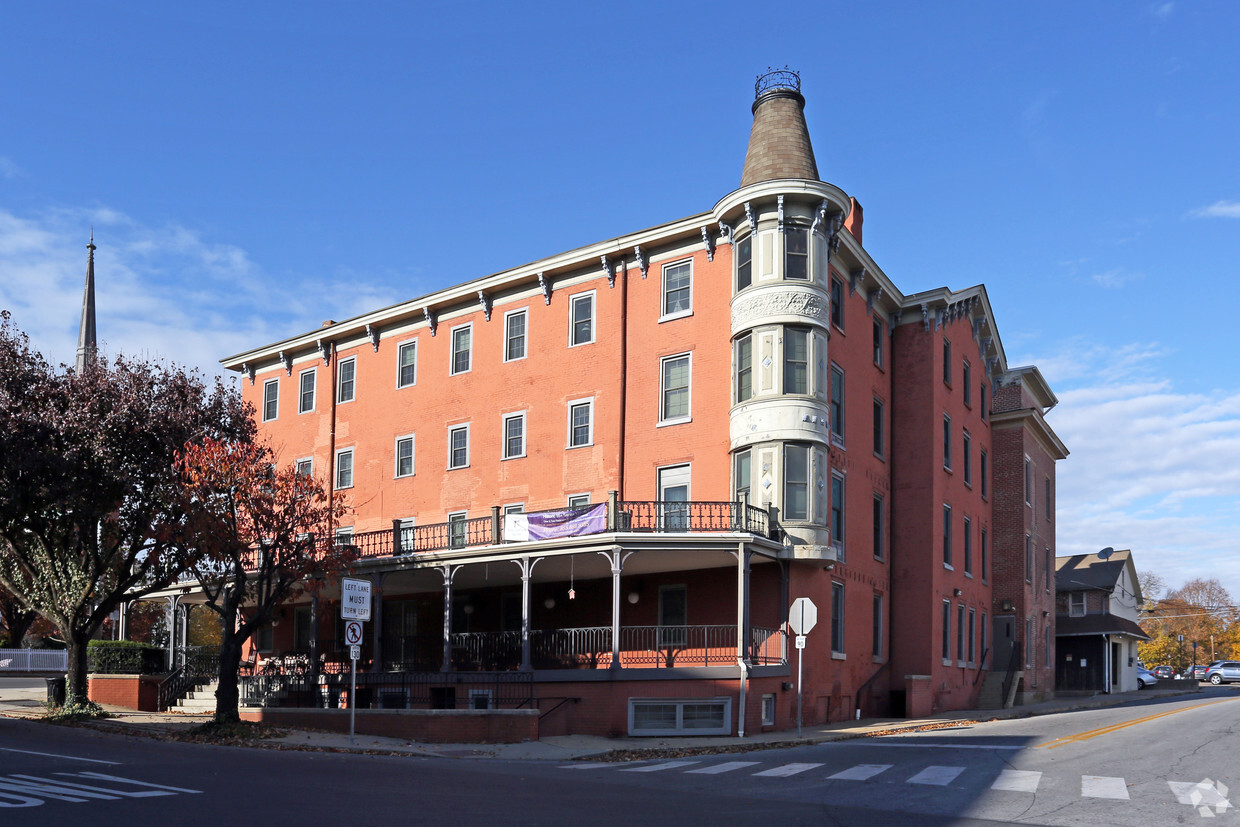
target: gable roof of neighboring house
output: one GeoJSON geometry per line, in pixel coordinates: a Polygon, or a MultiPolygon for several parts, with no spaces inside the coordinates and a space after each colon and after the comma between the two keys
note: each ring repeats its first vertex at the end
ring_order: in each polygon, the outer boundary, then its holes
{"type": "Polygon", "coordinates": [[[1116,550],[1106,559],[1102,559],[1096,554],[1087,554],[1056,558],[1056,591],[1061,592],[1074,592],[1094,590],[1112,591],[1117,585],[1124,570],[1129,569],[1130,579],[1136,592],[1135,596],[1137,605],[1141,604],[1142,598],[1131,550],[1116,550]]]}

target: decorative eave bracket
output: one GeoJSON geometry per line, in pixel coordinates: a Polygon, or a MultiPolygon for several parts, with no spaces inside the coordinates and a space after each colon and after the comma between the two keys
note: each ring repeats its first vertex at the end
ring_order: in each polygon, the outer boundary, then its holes
{"type": "Polygon", "coordinates": [[[615,288],[616,274],[615,266],[611,263],[606,255],[600,256],[603,272],[607,279],[610,288],[615,288]]]}
{"type": "Polygon", "coordinates": [[[371,342],[373,351],[377,352],[379,348],[380,333],[378,328],[370,324],[366,324],[366,333],[371,342]]]}
{"type": "Polygon", "coordinates": [[[757,222],[750,202],[746,202],[744,205],[744,210],[750,226],[750,231],[751,235],[756,235],[757,231],[757,222]]]}
{"type": "Polygon", "coordinates": [[[251,385],[255,385],[256,371],[254,366],[243,362],[241,367],[242,373],[248,377],[251,385]]]}
{"type": "Polygon", "coordinates": [[[550,305],[552,294],[552,287],[550,281],[545,277],[544,273],[540,272],[537,277],[540,288],[543,294],[545,305],[550,305]]]}
{"type": "Polygon", "coordinates": [[[705,227],[701,227],[701,233],[708,256],[708,261],[713,262],[713,260],[715,249],[715,240],[705,227]]]}
{"type": "Polygon", "coordinates": [[[281,351],[279,353],[279,357],[284,366],[286,371],[286,375],[291,376],[291,374],[293,363],[293,357],[291,352],[281,351]]]}
{"type": "Polygon", "coordinates": [[[491,300],[484,291],[479,290],[477,294],[479,299],[480,306],[482,307],[486,321],[490,322],[492,315],[492,302],[491,300]]]}
{"type": "Polygon", "coordinates": [[[782,194],[777,196],[777,212],[778,216],[777,231],[781,234],[785,231],[785,226],[784,197],[782,194]]]}
{"type": "Polygon", "coordinates": [[[903,309],[897,309],[892,323],[888,325],[888,333],[889,337],[894,336],[895,329],[901,324],[903,315],[903,309]]]}
{"type": "Polygon", "coordinates": [[[922,302],[920,305],[924,330],[928,331],[930,330],[929,311],[927,303],[922,302]]]}
{"type": "Polygon", "coordinates": [[[877,302],[881,299],[883,289],[881,285],[872,289],[868,294],[866,300],[866,309],[867,315],[871,315],[877,302]]]}
{"type": "Polygon", "coordinates": [[[816,234],[820,232],[820,228],[825,221],[827,210],[829,207],[829,202],[825,198],[819,205],[816,211],[811,226],[811,234],[816,234]]]}
{"type": "Polygon", "coordinates": [[[718,222],[721,233],[724,235],[726,241],[730,247],[734,247],[734,229],[732,226],[720,221],[718,222]]]}
{"type": "Polygon", "coordinates": [[[641,270],[643,280],[647,278],[649,263],[639,245],[634,248],[636,258],[641,270]]]}
{"type": "Polygon", "coordinates": [[[867,270],[863,267],[850,273],[850,282],[849,295],[851,296],[855,294],[859,286],[863,285],[867,270]]]}
{"type": "Polygon", "coordinates": [[[325,365],[330,364],[331,348],[331,340],[317,339],[316,344],[323,359],[325,365]]]}
{"type": "Polygon", "coordinates": [[[429,306],[424,306],[423,309],[424,317],[429,327],[432,337],[436,335],[438,323],[437,315],[431,310],[429,306]]]}

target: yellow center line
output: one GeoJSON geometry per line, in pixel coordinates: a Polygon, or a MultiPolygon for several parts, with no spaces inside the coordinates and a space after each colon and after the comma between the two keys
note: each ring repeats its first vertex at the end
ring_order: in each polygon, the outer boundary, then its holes
{"type": "Polygon", "coordinates": [[[1155,720],[1170,715],[1219,703],[1223,703],[1232,699],[1227,699],[1207,702],[1179,708],[1150,715],[1124,722],[1095,729],[1069,736],[1062,737],[1050,742],[1038,745],[1039,747],[1052,748],[1088,740],[1098,736],[1108,734],[1132,726],[1155,720]]]}

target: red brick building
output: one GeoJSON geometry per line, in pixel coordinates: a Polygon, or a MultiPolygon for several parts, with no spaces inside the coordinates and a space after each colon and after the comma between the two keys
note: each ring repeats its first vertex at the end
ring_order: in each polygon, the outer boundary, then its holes
{"type": "MultiPolygon", "coordinates": [[[[1035,368],[1009,368],[984,286],[904,294],[862,247],[862,209],[855,199],[819,178],[795,72],[761,76],[740,187],[700,214],[553,256],[226,358],[282,460],[326,478],[356,511],[336,540],[356,544],[378,600],[362,656],[371,671],[356,702],[395,706],[532,705],[542,710],[541,733],[724,733],[796,726],[796,650],[785,629],[790,602],[812,598],[820,615],[803,651],[805,722],[967,707],[975,704],[987,670],[1006,671],[1014,643],[1030,654],[1024,692],[1051,691],[1041,640],[1053,640],[1053,595],[1039,555],[1026,581],[1025,545],[1054,556],[1053,494],[1055,461],[1067,454],[1042,417],[1055,400],[1035,368]],[[1021,461],[1029,463],[1035,490],[1028,509],[1021,509],[1021,461]]],[[[258,642],[263,655],[302,650],[327,665],[340,655],[342,633],[330,590],[324,602],[288,607],[288,620],[258,642]]]]}

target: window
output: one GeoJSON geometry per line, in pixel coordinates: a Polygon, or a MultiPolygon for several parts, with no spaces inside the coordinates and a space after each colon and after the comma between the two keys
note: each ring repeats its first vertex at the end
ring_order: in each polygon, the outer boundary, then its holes
{"type": "Polygon", "coordinates": [[[1028,668],[1033,666],[1035,654],[1034,651],[1034,633],[1033,620],[1030,618],[1026,618],[1026,631],[1025,629],[1026,651],[1025,666],[1028,668]]]}
{"type": "Polygon", "coordinates": [[[466,546],[467,538],[467,512],[455,512],[448,514],[448,532],[449,548],[462,548],[466,546]]]}
{"type": "Polygon", "coordinates": [[[351,357],[337,362],[337,404],[352,402],[355,397],[356,371],[356,357],[351,357]]]}
{"type": "Polygon", "coordinates": [[[951,614],[951,605],[949,600],[943,600],[942,604],[941,633],[941,658],[945,665],[949,665],[950,661],[950,636],[951,614]]]}
{"type": "Polygon", "coordinates": [[[736,402],[743,402],[751,398],[753,394],[752,375],[752,338],[747,334],[736,341],[735,351],[736,369],[736,402]]]}
{"type": "Polygon", "coordinates": [[[761,724],[764,726],[772,726],[775,724],[776,704],[776,696],[772,693],[762,695],[761,712],[761,724]]]}
{"type": "Polygon", "coordinates": [[[831,515],[830,536],[833,544],[836,548],[836,556],[843,562],[845,550],[845,477],[839,474],[833,474],[831,481],[831,515]]]}
{"type": "Polygon", "coordinates": [[[968,360],[964,360],[962,364],[962,392],[964,405],[971,407],[971,365],[968,360]]]}
{"type": "Polygon", "coordinates": [[[979,455],[979,468],[981,495],[984,499],[988,497],[988,451],[982,450],[979,455]]]}
{"type": "Polygon", "coordinates": [[[262,418],[263,422],[275,420],[278,414],[278,403],[279,381],[278,379],[264,381],[263,390],[263,395],[262,418]]]}
{"type": "Polygon", "coordinates": [[[750,492],[751,480],[751,453],[747,450],[736,454],[734,460],[734,484],[735,500],[740,501],[748,501],[750,492]]]}
{"type": "Polygon", "coordinates": [[[447,466],[449,470],[469,467],[469,443],[470,427],[468,423],[450,428],[449,433],[448,446],[449,450],[447,466]]]}
{"type": "Polygon", "coordinates": [[[312,368],[301,372],[299,376],[299,405],[298,414],[312,412],[315,408],[316,370],[312,368]]]}
{"type": "Polygon", "coordinates": [[[661,398],[660,423],[668,423],[686,421],[690,418],[690,387],[691,357],[689,353],[661,359],[661,398]]]}
{"type": "Polygon", "coordinates": [[[1025,535],[1025,578],[1026,582],[1032,582],[1032,571],[1033,567],[1032,554],[1031,536],[1028,534],[1025,535]]]}
{"type": "Polygon", "coordinates": [[[737,274],[737,292],[752,285],[752,235],[736,243],[737,274]]]}
{"type": "Polygon", "coordinates": [[[296,461],[295,466],[296,473],[301,476],[313,476],[313,458],[304,458],[296,461]]]}
{"type": "Polygon", "coordinates": [[[1048,521],[1052,518],[1051,495],[1051,482],[1048,476],[1045,480],[1044,507],[1045,513],[1045,517],[1048,521]]]}
{"type": "Polygon", "coordinates": [[[830,426],[833,443],[842,447],[844,443],[844,374],[842,370],[833,364],[831,368],[830,379],[830,426]]]}
{"type": "Polygon", "coordinates": [[[591,499],[591,495],[587,493],[570,495],[567,500],[567,506],[570,508],[580,508],[590,505],[591,499]]]}
{"type": "Polygon", "coordinates": [[[968,653],[967,660],[970,666],[974,665],[976,656],[976,610],[971,608],[968,610],[968,653]]]}
{"type": "Polygon", "coordinates": [[[987,421],[989,410],[987,386],[983,383],[979,385],[980,397],[980,403],[981,417],[983,421],[987,421]]]}
{"type": "Polygon", "coordinates": [[[568,403],[568,448],[592,445],[592,417],[593,399],[568,403]]]}
{"type": "Polygon", "coordinates": [[[453,329],[451,335],[451,345],[452,357],[450,374],[454,375],[471,371],[472,365],[472,324],[453,329]]]}
{"type": "Polygon", "coordinates": [[[1046,591],[1050,592],[1051,577],[1050,579],[1051,565],[1051,552],[1048,546],[1044,550],[1044,582],[1043,584],[1046,591]]]}
{"type": "Polygon", "coordinates": [[[783,515],[787,520],[809,520],[809,461],[810,449],[808,445],[790,444],[784,446],[784,492],[783,515]]]}
{"type": "Polygon", "coordinates": [[[880,659],[883,655],[882,637],[883,631],[883,595],[876,593],[873,595],[872,616],[872,656],[880,659]]]}
{"type": "Polygon", "coordinates": [[[807,280],[809,276],[808,265],[808,229],[789,229],[784,233],[785,245],[785,270],[784,275],[786,279],[807,280]]]}
{"type": "Polygon", "coordinates": [[[965,659],[965,652],[964,648],[965,638],[965,619],[966,607],[960,603],[957,607],[956,630],[956,658],[959,665],[964,665],[965,659]]]}
{"type": "Polygon", "coordinates": [[[986,528],[981,528],[979,539],[979,554],[980,574],[983,581],[988,580],[988,532],[986,528]]]}
{"type": "Polygon", "coordinates": [[[884,558],[884,498],[880,495],[875,495],[873,499],[873,539],[874,557],[880,560],[884,558]]]}
{"type": "Polygon", "coordinates": [[[663,282],[662,315],[667,317],[691,314],[692,261],[683,261],[663,266],[663,282]]]}
{"type": "Polygon", "coordinates": [[[414,435],[398,437],[395,442],[395,478],[406,477],[414,475],[414,435]]]}
{"type": "Polygon", "coordinates": [[[655,699],[641,699],[631,698],[629,702],[628,723],[630,736],[704,735],[727,735],[731,730],[731,698],[655,699]]]}
{"type": "Polygon", "coordinates": [[[1069,617],[1083,617],[1086,613],[1086,596],[1084,592],[1073,592],[1069,594],[1069,617]]]}
{"type": "Polygon", "coordinates": [[[351,488],[354,483],[353,475],[354,463],[354,457],[353,448],[336,451],[336,475],[335,488],[340,489],[351,488]]]}
{"type": "Polygon", "coordinates": [[[504,358],[505,362],[523,359],[527,356],[527,333],[528,313],[525,309],[508,312],[505,316],[505,345],[504,358]]]}
{"type": "Polygon", "coordinates": [[[971,436],[968,431],[962,431],[962,467],[964,483],[971,487],[972,483],[971,458],[971,436]]]}
{"type": "Polygon", "coordinates": [[[943,345],[943,381],[946,385],[950,386],[952,382],[951,359],[951,353],[952,349],[950,340],[944,338],[943,345]]]}
{"type": "Polygon", "coordinates": [[[951,417],[945,414],[943,418],[943,467],[947,470],[952,470],[951,431],[951,417]]]}
{"type": "Polygon", "coordinates": [[[808,328],[788,327],[784,329],[784,394],[809,394],[808,379],[809,353],[808,354],[810,334],[808,328]]]}
{"type": "Polygon", "coordinates": [[[1025,456],[1024,463],[1024,495],[1026,504],[1032,506],[1032,466],[1030,458],[1025,456]]]}
{"type": "Polygon", "coordinates": [[[831,644],[833,654],[841,654],[845,653],[844,624],[844,583],[832,582],[831,644]]]}
{"type": "Polygon", "coordinates": [[[942,549],[943,563],[945,567],[952,568],[952,506],[944,504],[943,509],[943,522],[942,549]]]}
{"type": "Polygon", "coordinates": [[[352,544],[354,531],[352,526],[342,527],[336,529],[334,534],[336,546],[347,546],[352,544]]]}
{"type": "Polygon", "coordinates": [[[884,327],[883,322],[879,320],[874,320],[873,325],[872,343],[874,364],[879,367],[882,367],[884,363],[884,327]]]}
{"type": "Polygon", "coordinates": [[[503,436],[502,459],[518,458],[525,456],[525,413],[521,412],[503,416],[503,436]]]}
{"type": "Polygon", "coordinates": [[[884,427],[884,403],[876,398],[873,401],[873,432],[874,454],[880,457],[884,455],[885,450],[884,427]]]}
{"type": "Polygon", "coordinates": [[[580,345],[592,343],[594,339],[594,326],[593,322],[594,306],[594,292],[570,297],[570,347],[580,345]]]}
{"type": "Polygon", "coordinates": [[[964,570],[965,574],[971,576],[973,571],[972,558],[972,533],[971,518],[967,517],[962,517],[963,549],[963,556],[964,570]]]}
{"type": "Polygon", "coordinates": [[[842,281],[836,277],[832,277],[830,284],[830,315],[832,325],[838,328],[842,331],[844,326],[843,301],[844,297],[844,286],[842,281]]]}
{"type": "Polygon", "coordinates": [[[397,388],[403,388],[416,384],[416,362],[417,344],[416,340],[403,343],[399,345],[397,353],[398,359],[398,375],[397,388]]]}

